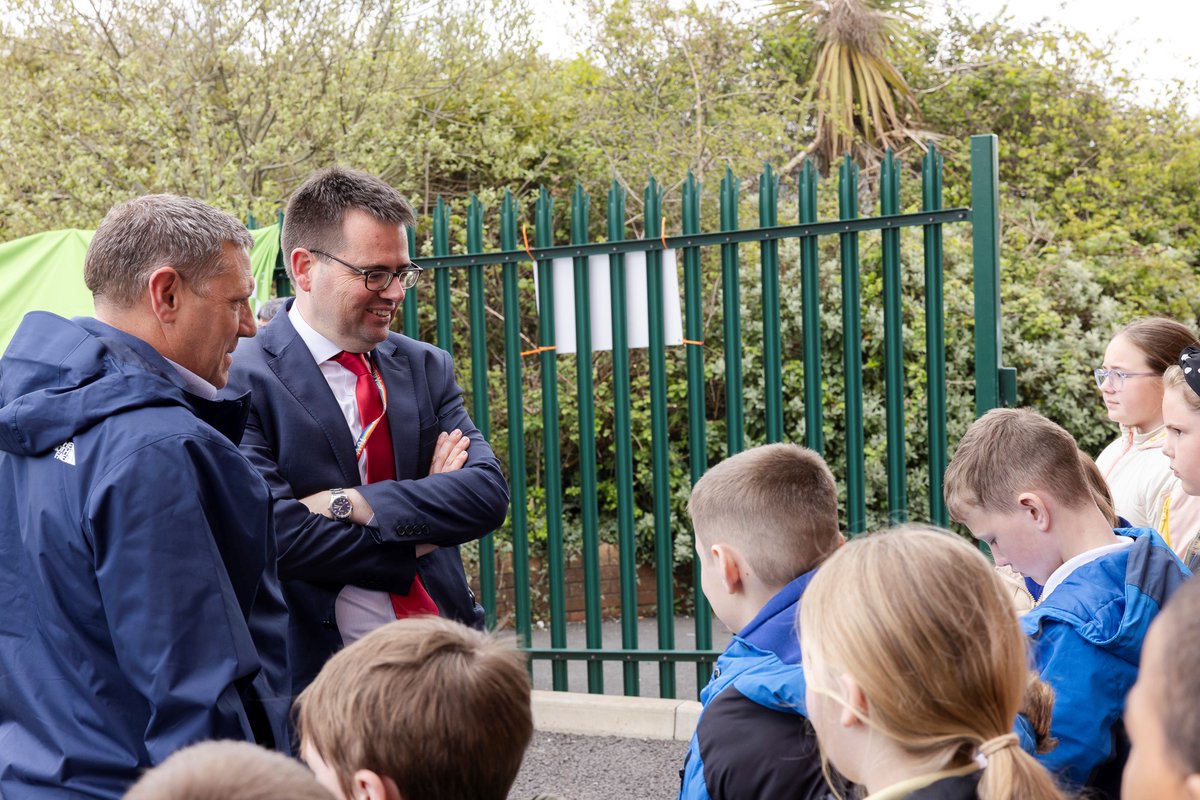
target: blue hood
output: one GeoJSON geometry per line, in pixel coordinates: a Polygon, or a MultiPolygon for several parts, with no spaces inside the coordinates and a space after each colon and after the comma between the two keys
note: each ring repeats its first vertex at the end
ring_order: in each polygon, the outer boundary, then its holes
{"type": "Polygon", "coordinates": [[[23,456],[43,455],[107,418],[132,410],[155,406],[184,406],[236,443],[240,440],[249,407],[247,397],[213,402],[185,391],[169,362],[144,341],[91,318],[66,319],[47,312],[32,312],[26,316],[0,361],[0,449],[23,456]]]}

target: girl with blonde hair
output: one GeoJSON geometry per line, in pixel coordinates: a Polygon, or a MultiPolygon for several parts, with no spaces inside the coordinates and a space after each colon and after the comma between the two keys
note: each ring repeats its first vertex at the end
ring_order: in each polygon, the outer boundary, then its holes
{"type": "MultiPolygon", "coordinates": [[[[1183,351],[1179,358],[1179,363],[1169,368],[1164,375],[1162,408],[1166,437],[1163,450],[1174,476],[1178,479],[1181,491],[1190,496],[1200,495],[1200,348],[1190,346],[1183,351]]],[[[1176,552],[1194,572],[1200,567],[1200,558],[1197,559],[1198,525],[1187,529],[1175,525],[1174,542],[1176,552]]]]}
{"type": "Polygon", "coordinates": [[[1049,693],[1027,670],[1026,643],[1007,593],[987,558],[960,538],[940,530],[908,527],[852,540],[831,556],[809,585],[799,615],[808,711],[824,756],[843,776],[865,787],[870,800],[979,798],[983,800],[1059,800],[1064,797],[1046,770],[1021,748],[1014,726],[1023,702],[1031,704],[1024,722],[1043,738],[1049,726],[1049,693]]]}

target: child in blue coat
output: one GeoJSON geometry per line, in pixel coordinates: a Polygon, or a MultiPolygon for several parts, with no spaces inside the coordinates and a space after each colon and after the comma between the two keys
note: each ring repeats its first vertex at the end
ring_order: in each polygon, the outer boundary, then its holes
{"type": "Polygon", "coordinates": [[[712,679],[700,694],[703,707],[682,773],[681,800],[783,797],[826,797],[819,752],[805,713],[803,671],[795,621],[800,598],[820,563],[844,541],[838,526],[837,492],[831,472],[817,453],[797,445],[775,444],[747,450],[712,467],[695,485],[688,505],[695,532],[703,590],[717,617],[736,634],[715,665],[712,679]]]}
{"type": "Polygon", "coordinates": [[[1007,564],[1044,587],[1037,605],[1020,619],[1029,641],[1035,669],[1056,694],[1050,733],[1058,746],[1038,758],[1069,788],[1090,788],[1092,796],[1117,798],[1129,742],[1121,720],[1127,694],[1136,679],[1138,661],[1148,626],[1168,598],[1190,573],[1157,532],[1146,528],[1113,528],[1095,503],[1070,433],[1029,409],[995,409],[973,423],[961,440],[945,476],[945,497],[952,516],[989,547],[998,567],[1007,564]]]}

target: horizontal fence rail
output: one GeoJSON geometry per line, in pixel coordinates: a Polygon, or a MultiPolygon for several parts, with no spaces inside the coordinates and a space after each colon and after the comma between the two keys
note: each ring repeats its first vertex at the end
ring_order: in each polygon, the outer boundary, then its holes
{"type": "Polygon", "coordinates": [[[542,187],[532,208],[533,244],[516,197],[505,193],[495,230],[485,231],[485,208],[473,195],[465,211],[465,253],[451,254],[451,208],[438,197],[433,211],[430,240],[422,249],[410,230],[410,253],[434,278],[409,291],[403,303],[404,332],[456,351],[458,369],[470,371],[470,409],[480,429],[505,456],[513,501],[502,547],[492,533],[479,543],[476,570],[488,626],[510,625],[533,661],[548,664],[554,690],[572,690],[567,662],[585,662],[587,692],[605,692],[603,662],[621,662],[621,692],[642,694],[641,664],[657,664],[658,694],[675,697],[678,663],[695,663],[697,689],[706,683],[715,657],[711,619],[691,538],[679,543],[681,498],[716,460],[747,448],[746,369],[762,389],[762,419],[751,419],[763,442],[782,441],[802,418],[804,444],[826,455],[829,420],[836,418],[844,433],[836,443],[844,460],[842,526],[852,536],[867,528],[862,237],[879,231],[882,317],[887,521],[900,523],[911,517],[905,400],[903,229],[921,231],[924,330],[927,443],[919,461],[928,472],[928,521],[948,524],[941,484],[948,457],[943,227],[971,223],[974,266],[975,401],[978,412],[1015,401],[1015,375],[1000,365],[997,139],[979,135],[971,140],[971,208],[943,208],[942,157],[931,144],[921,164],[920,210],[901,214],[901,164],[889,151],[881,167],[879,216],[860,217],[859,168],[847,157],[838,170],[838,220],[818,221],[818,170],[806,161],[797,174],[796,223],[778,224],[780,178],[767,166],[757,182],[758,228],[739,228],[740,183],[728,168],[719,184],[719,231],[701,231],[701,186],[692,174],[679,186],[678,234],[666,235],[663,188],[651,176],[642,196],[642,237],[628,238],[627,192],[614,181],[606,199],[606,241],[594,241],[590,199],[580,185],[569,198],[569,244],[556,244],[555,199],[542,187]],[[829,403],[831,380],[822,353],[821,237],[836,243],[841,317],[839,403],[829,403]],[[593,340],[593,257],[605,257],[612,349],[601,354],[593,340]],[[682,284],[680,356],[669,363],[666,300],[682,284]],[[784,391],[783,351],[802,352],[801,408],[784,391]],[[782,275],[794,265],[799,276],[799,324],[788,318],[781,299],[782,275]],[[744,348],[743,295],[755,299],[762,344],[752,353],[744,348]],[[555,316],[573,312],[574,359],[561,361],[555,316]],[[680,603],[695,617],[694,643],[681,648],[675,640],[675,611],[680,603]],[[583,646],[569,645],[568,596],[580,601],[583,646]],[[656,617],[654,644],[639,641],[638,615],[649,611],[656,617]],[[555,282],[571,279],[575,290],[570,305],[555,307],[555,282]],[[603,617],[616,611],[620,647],[605,643],[603,617]],[[644,351],[631,344],[631,320],[637,314],[646,324],[644,351]],[[678,274],[664,279],[664,262],[677,255],[678,274]],[[672,411],[686,422],[686,434],[670,428],[672,411]],[[690,563],[676,564],[682,548],[693,549],[690,563]],[[629,294],[634,287],[646,306],[634,307],[629,294]],[[570,270],[555,269],[556,259],[569,259],[570,270]],[[791,239],[795,249],[785,256],[780,246],[791,239]],[[757,255],[757,272],[741,269],[757,255]]]}

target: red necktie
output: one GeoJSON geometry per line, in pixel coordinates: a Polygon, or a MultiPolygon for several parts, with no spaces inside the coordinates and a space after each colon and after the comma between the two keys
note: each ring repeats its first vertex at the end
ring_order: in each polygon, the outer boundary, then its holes
{"type": "MultiPolygon", "coordinates": [[[[366,458],[366,481],[370,483],[385,480],[394,480],[396,476],[390,431],[379,389],[369,367],[366,355],[342,351],[333,360],[356,375],[355,393],[363,431],[377,419],[379,423],[369,435],[364,447],[366,458]]],[[[438,614],[437,607],[421,581],[417,574],[407,595],[389,594],[396,617],[401,618],[423,614],[438,614]]]]}

